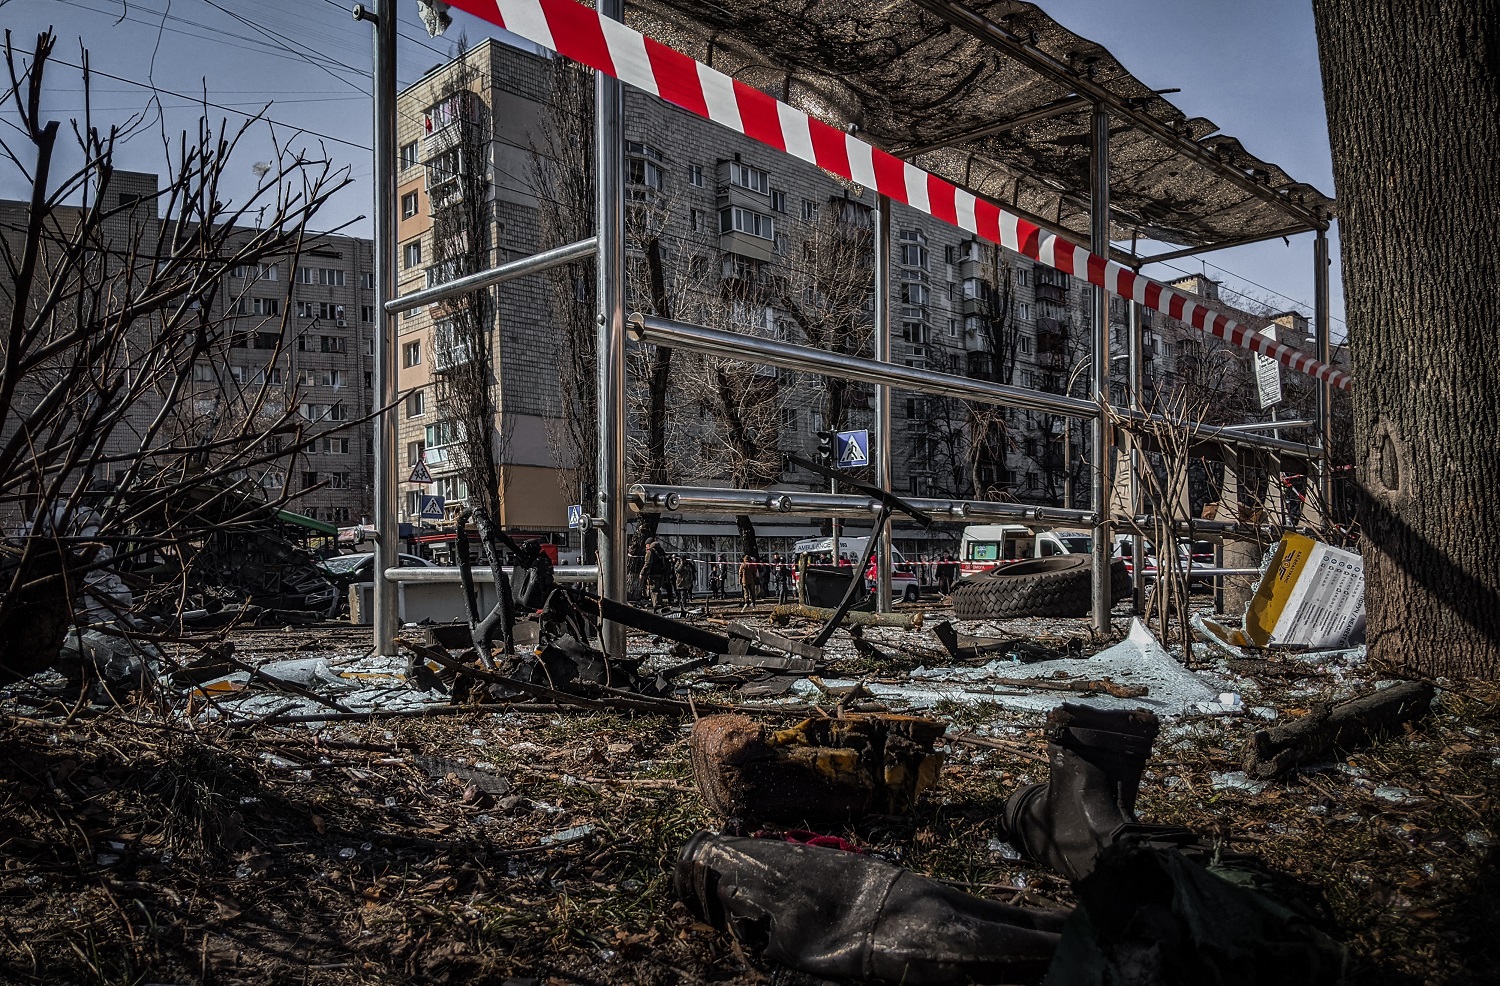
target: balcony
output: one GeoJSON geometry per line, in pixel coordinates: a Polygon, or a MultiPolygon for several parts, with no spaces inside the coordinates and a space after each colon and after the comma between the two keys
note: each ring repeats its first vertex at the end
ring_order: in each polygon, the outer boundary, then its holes
{"type": "Polygon", "coordinates": [[[1036,360],[1038,367],[1051,370],[1061,370],[1066,368],[1066,358],[1061,352],[1050,351],[1037,353],[1036,360]]]}
{"type": "Polygon", "coordinates": [[[477,357],[473,347],[468,344],[459,344],[434,349],[431,354],[432,369],[434,373],[441,374],[451,372],[458,368],[472,363],[477,357]]]}
{"type": "Polygon", "coordinates": [[[996,378],[995,360],[993,354],[981,351],[971,351],[967,353],[966,375],[973,379],[993,382],[996,378]]]}
{"type": "Polygon", "coordinates": [[[1056,319],[1048,317],[1038,317],[1036,321],[1037,341],[1038,352],[1065,352],[1066,344],[1066,330],[1063,324],[1056,319]]]}
{"type": "Polygon", "coordinates": [[[1036,302],[1052,302],[1060,305],[1066,303],[1066,289],[1055,284],[1038,282],[1035,287],[1034,291],[1036,302]]]}

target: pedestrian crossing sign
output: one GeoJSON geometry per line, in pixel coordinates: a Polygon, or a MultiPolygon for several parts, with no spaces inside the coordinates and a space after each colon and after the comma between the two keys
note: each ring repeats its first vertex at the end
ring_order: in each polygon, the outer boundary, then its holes
{"type": "Polygon", "coordinates": [[[844,431],[836,433],[837,443],[837,465],[841,468],[856,468],[870,465],[868,429],[844,431]]]}

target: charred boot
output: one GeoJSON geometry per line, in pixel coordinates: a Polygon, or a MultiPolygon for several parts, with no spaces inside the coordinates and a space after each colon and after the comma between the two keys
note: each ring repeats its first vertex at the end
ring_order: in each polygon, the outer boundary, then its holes
{"type": "Polygon", "coordinates": [[[1004,820],[1011,844],[1022,853],[1075,881],[1089,875],[1101,850],[1124,840],[1185,849],[1198,843],[1194,834],[1186,828],[1139,824],[1134,811],[1140,778],[1159,727],[1155,714],[1144,710],[1106,710],[1066,703],[1051,712],[1047,721],[1051,774],[1048,782],[1020,788],[1007,803],[1004,820]]]}
{"type": "Polygon", "coordinates": [[[741,944],[771,960],[822,978],[917,985],[959,982],[1012,983],[1039,981],[1052,959],[1067,912],[1017,907],[974,897],[891,864],[854,853],[763,839],[743,838],[700,832],[680,852],[675,871],[676,892],[702,920],[733,935],[741,944]]]}

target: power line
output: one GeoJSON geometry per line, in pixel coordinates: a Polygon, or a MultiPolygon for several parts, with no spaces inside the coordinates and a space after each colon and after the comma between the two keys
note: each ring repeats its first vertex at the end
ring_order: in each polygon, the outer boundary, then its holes
{"type": "MultiPolygon", "coordinates": [[[[158,93],[171,96],[254,119],[258,118],[275,125],[285,127],[312,136],[368,151],[373,151],[370,146],[303,127],[277,120],[259,113],[251,113],[199,97],[187,95],[148,83],[144,83],[118,76],[90,67],[87,71],[92,75],[97,75],[158,93]]],[[[84,67],[54,56],[47,60],[82,72],[84,67]]]]}

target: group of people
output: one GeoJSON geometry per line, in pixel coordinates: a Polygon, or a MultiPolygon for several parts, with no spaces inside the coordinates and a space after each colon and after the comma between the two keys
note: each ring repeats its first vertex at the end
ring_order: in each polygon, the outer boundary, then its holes
{"type": "MultiPolygon", "coordinates": [[[[652,537],[646,541],[638,573],[643,592],[654,609],[675,605],[683,612],[693,597],[696,578],[695,562],[686,555],[671,555],[659,539],[652,537]]],[[[737,565],[736,572],[741,592],[742,608],[747,608],[758,602],[762,596],[776,598],[778,604],[785,604],[793,593],[795,584],[790,562],[778,553],[768,562],[762,562],[747,553],[737,565]]],[[[730,563],[723,554],[716,554],[707,564],[709,597],[713,599],[726,599],[730,563]]]]}
{"type": "Polygon", "coordinates": [[[943,595],[949,594],[961,573],[959,561],[948,552],[943,552],[937,559],[929,559],[924,556],[920,562],[920,570],[924,582],[934,582],[943,595]]]}

